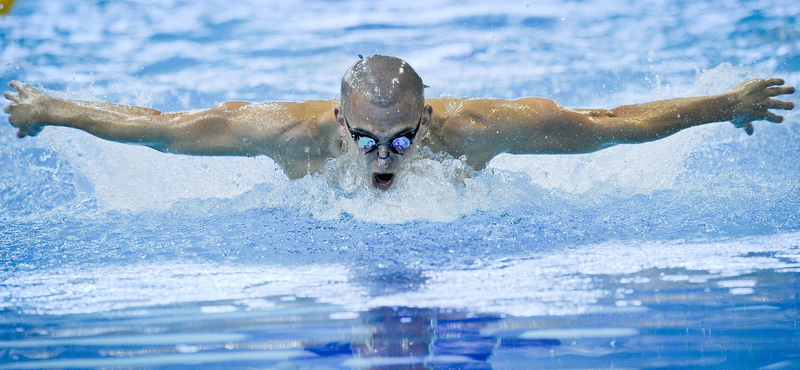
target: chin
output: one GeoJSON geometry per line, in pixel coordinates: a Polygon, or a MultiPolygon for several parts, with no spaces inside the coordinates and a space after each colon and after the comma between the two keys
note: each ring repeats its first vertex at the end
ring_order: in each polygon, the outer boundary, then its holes
{"type": "Polygon", "coordinates": [[[391,173],[372,173],[371,180],[371,185],[375,188],[384,191],[391,187],[395,179],[395,174],[391,173]]]}

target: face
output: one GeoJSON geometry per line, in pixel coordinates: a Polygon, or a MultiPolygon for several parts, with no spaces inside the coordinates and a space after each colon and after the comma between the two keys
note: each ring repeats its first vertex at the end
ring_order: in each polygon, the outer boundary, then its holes
{"type": "Polygon", "coordinates": [[[346,144],[348,153],[358,159],[363,165],[364,175],[369,183],[376,189],[383,190],[390,188],[404,164],[415,152],[419,142],[428,130],[432,110],[430,106],[415,107],[413,96],[410,94],[396,105],[386,108],[377,107],[368,103],[361,94],[355,92],[350,95],[350,106],[347,112],[337,106],[334,111],[340,135],[346,144]]]}

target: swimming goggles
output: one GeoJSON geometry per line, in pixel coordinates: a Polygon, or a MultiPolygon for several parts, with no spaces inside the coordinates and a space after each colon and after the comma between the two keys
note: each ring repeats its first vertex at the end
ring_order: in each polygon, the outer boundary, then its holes
{"type": "Polygon", "coordinates": [[[399,134],[387,143],[381,143],[380,141],[366,133],[359,130],[355,130],[351,128],[345,116],[344,119],[351,136],[356,144],[360,149],[365,150],[365,155],[375,150],[382,145],[386,145],[395,153],[401,155],[403,151],[411,146],[421,123],[421,116],[415,129],[399,134]]]}

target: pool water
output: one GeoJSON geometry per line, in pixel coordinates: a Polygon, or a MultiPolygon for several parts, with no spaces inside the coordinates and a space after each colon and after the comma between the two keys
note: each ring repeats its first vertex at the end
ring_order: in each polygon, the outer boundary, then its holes
{"type": "MultiPolygon", "coordinates": [[[[500,156],[484,171],[472,171],[461,159],[425,151],[385,194],[370,189],[353,174],[346,158],[331,161],[325,173],[290,181],[269,158],[220,158],[177,156],[100,140],[75,130],[47,128],[38,137],[18,140],[9,124],[0,127],[0,369],[122,368],[331,369],[597,369],[781,369],[800,368],[800,128],[796,112],[786,112],[784,124],[757,123],[752,137],[726,123],[697,127],[653,143],[615,147],[587,155],[500,156]]],[[[260,101],[336,98],[341,75],[362,55],[381,53],[406,58],[428,85],[426,95],[506,98],[545,96],[571,107],[609,107],[658,99],[718,93],[749,77],[782,77],[792,86],[800,82],[800,3],[788,1],[559,1],[491,3],[435,0],[420,5],[396,1],[240,1],[229,3],[194,1],[29,1],[18,1],[0,24],[0,83],[21,79],[60,97],[118,102],[169,110],[199,109],[234,99],[260,101]]]]}

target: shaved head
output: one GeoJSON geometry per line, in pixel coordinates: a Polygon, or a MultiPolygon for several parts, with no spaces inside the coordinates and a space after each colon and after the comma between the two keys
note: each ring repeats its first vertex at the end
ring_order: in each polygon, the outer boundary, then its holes
{"type": "Polygon", "coordinates": [[[415,99],[415,105],[421,108],[424,104],[424,97],[423,84],[421,79],[411,66],[401,59],[395,57],[380,55],[372,55],[359,61],[349,69],[342,79],[341,88],[341,100],[342,108],[346,111],[350,109],[350,97],[353,92],[361,94],[367,102],[376,107],[386,108],[396,105],[404,98],[410,95],[415,99]]]}

